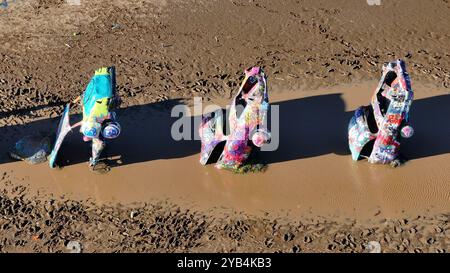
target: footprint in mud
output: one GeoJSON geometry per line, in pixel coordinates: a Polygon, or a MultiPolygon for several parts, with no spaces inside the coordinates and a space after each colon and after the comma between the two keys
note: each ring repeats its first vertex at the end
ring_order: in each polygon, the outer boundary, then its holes
{"type": "Polygon", "coordinates": [[[295,245],[292,249],[293,254],[294,253],[298,253],[301,252],[301,247],[299,245],[295,245]]]}
{"type": "Polygon", "coordinates": [[[331,243],[327,246],[327,250],[330,251],[335,251],[336,247],[336,245],[332,243],[331,243]]]}
{"type": "Polygon", "coordinates": [[[293,233],[289,232],[290,233],[286,233],[284,236],[284,241],[288,242],[293,240],[295,236],[293,233]]]}
{"type": "Polygon", "coordinates": [[[271,248],[273,246],[274,242],[273,238],[266,238],[265,242],[264,243],[267,248],[271,248]]]}
{"type": "Polygon", "coordinates": [[[308,244],[312,242],[313,241],[312,237],[308,236],[305,236],[303,242],[304,240],[304,243],[308,244]]]}

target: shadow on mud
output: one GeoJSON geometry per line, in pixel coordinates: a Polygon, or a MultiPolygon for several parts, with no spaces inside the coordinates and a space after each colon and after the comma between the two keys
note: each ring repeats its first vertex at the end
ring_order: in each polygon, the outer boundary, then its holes
{"type": "Polygon", "coordinates": [[[347,136],[347,131],[348,123],[352,114],[345,112],[345,103],[340,94],[328,94],[297,99],[276,103],[279,107],[279,112],[280,119],[279,123],[280,133],[279,146],[277,150],[272,152],[262,152],[262,160],[266,163],[271,163],[287,161],[318,156],[331,153],[341,154],[345,155],[349,154],[347,136]]]}
{"type": "MultiPolygon", "coordinates": [[[[354,111],[345,112],[345,103],[339,94],[328,94],[280,102],[280,126],[280,134],[279,147],[275,152],[261,152],[262,160],[266,163],[274,163],[318,156],[332,153],[340,155],[350,155],[348,144],[348,123],[354,111]]],[[[401,153],[407,159],[416,159],[450,153],[450,99],[450,95],[442,95],[413,101],[410,114],[412,125],[415,130],[415,135],[410,139],[406,139],[402,144],[401,153]]]]}
{"type": "MultiPolygon", "coordinates": [[[[173,123],[180,118],[170,116],[172,106],[183,103],[179,100],[170,100],[164,102],[121,108],[116,111],[122,128],[122,132],[119,138],[107,142],[107,147],[103,155],[113,167],[119,165],[124,165],[161,159],[179,158],[189,156],[199,152],[200,141],[175,141],[171,136],[171,128],[173,123]]],[[[14,161],[5,154],[14,144],[19,139],[24,136],[38,132],[55,132],[58,125],[59,117],[30,122],[24,125],[9,126],[0,128],[0,134],[4,140],[0,145],[0,163],[4,163],[14,161]]],[[[82,135],[75,128],[66,138],[61,148],[58,159],[58,165],[63,167],[88,161],[91,153],[90,144],[82,141],[82,135]]],[[[71,124],[74,124],[81,119],[81,115],[70,115],[71,124]]],[[[193,117],[187,117],[191,123],[191,132],[193,132],[193,117]]]]}
{"type": "MultiPolygon", "coordinates": [[[[260,152],[258,156],[263,163],[275,163],[329,154],[350,155],[347,140],[347,126],[353,111],[345,112],[345,103],[339,94],[329,94],[279,102],[280,116],[279,148],[271,152],[260,152]]],[[[170,117],[172,106],[184,103],[179,100],[170,100],[163,102],[129,107],[118,110],[119,120],[122,126],[122,134],[118,139],[109,141],[105,154],[112,167],[161,159],[170,159],[191,156],[200,152],[200,140],[187,140],[177,141],[172,138],[171,133],[172,124],[180,117],[170,117]]],[[[402,148],[402,154],[408,159],[415,159],[443,154],[450,152],[450,106],[450,95],[443,95],[414,101],[410,112],[412,124],[415,130],[414,137],[404,142],[402,148]]],[[[55,132],[60,117],[35,121],[22,125],[5,126],[0,128],[0,164],[14,161],[5,154],[18,139],[26,135],[38,132],[55,132]]],[[[60,166],[66,166],[83,162],[87,164],[90,154],[90,145],[82,141],[80,133],[75,129],[66,139],[60,152],[60,166]]],[[[191,136],[194,136],[194,117],[188,117],[191,128],[191,136]]],[[[71,125],[80,120],[80,115],[71,115],[71,125]]]]}

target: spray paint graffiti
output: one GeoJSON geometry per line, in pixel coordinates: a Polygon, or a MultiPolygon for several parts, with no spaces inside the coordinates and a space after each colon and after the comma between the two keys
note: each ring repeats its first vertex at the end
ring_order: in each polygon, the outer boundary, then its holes
{"type": "Polygon", "coordinates": [[[406,66],[403,60],[397,60],[392,62],[384,64],[382,69],[383,71],[381,79],[375,91],[370,105],[361,107],[357,109],[349,124],[348,132],[349,140],[349,145],[352,155],[353,160],[357,160],[361,157],[367,157],[370,163],[392,164],[396,166],[400,163],[399,158],[400,143],[402,138],[408,138],[412,136],[414,131],[410,123],[409,116],[409,112],[412,102],[414,93],[411,87],[411,81],[409,75],[406,70],[406,66]],[[372,148],[362,154],[365,147],[370,148],[369,142],[372,142],[372,148]]]}

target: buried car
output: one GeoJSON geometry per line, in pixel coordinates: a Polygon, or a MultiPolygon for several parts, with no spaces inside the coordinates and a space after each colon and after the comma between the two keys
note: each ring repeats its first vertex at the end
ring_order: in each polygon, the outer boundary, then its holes
{"type": "Polygon", "coordinates": [[[200,163],[204,165],[217,159],[216,167],[220,169],[237,169],[245,163],[254,149],[259,148],[270,141],[270,133],[266,128],[265,123],[269,107],[267,84],[267,78],[263,71],[260,67],[255,67],[245,70],[245,76],[237,94],[234,98],[230,107],[228,122],[230,134],[224,135],[225,127],[223,111],[214,112],[209,115],[203,116],[199,130],[199,134],[201,139],[201,152],[200,163]],[[213,154],[220,154],[219,159],[213,154]]]}
{"type": "Polygon", "coordinates": [[[121,128],[114,110],[118,105],[120,101],[116,93],[115,67],[103,67],[96,70],[88,85],[82,95],[78,97],[72,103],[80,102],[82,108],[83,120],[71,126],[69,122],[70,103],[67,104],[59,125],[55,144],[49,158],[49,164],[51,168],[55,168],[59,150],[63,142],[66,135],[75,128],[81,126],[80,131],[83,135],[83,140],[91,143],[92,156],[89,160],[89,167],[94,171],[105,172],[109,170],[105,164],[98,164],[102,153],[106,145],[107,140],[116,138],[120,135],[121,128]]]}
{"type": "Polygon", "coordinates": [[[384,64],[382,70],[382,76],[372,98],[370,105],[359,107],[355,112],[349,124],[348,131],[349,147],[354,161],[358,160],[362,157],[367,158],[370,163],[390,164],[395,167],[399,165],[402,161],[399,154],[401,141],[402,138],[408,138],[412,136],[414,131],[410,125],[409,112],[413,98],[413,91],[411,87],[411,81],[403,60],[397,60],[392,62],[384,64]]]}

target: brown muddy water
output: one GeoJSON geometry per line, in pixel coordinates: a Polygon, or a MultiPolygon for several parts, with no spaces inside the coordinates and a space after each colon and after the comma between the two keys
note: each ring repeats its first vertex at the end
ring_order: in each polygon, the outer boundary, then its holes
{"type": "MultiPolygon", "coordinates": [[[[390,218],[429,213],[449,212],[450,206],[450,127],[448,123],[450,99],[448,90],[413,83],[415,98],[411,112],[412,125],[415,129],[414,137],[406,141],[402,147],[403,155],[410,160],[398,168],[369,164],[365,161],[353,162],[347,146],[347,124],[355,108],[368,103],[377,82],[373,81],[349,86],[339,86],[316,90],[289,91],[269,90],[271,104],[279,106],[280,115],[279,132],[279,148],[275,151],[258,153],[262,162],[268,163],[268,168],[264,173],[237,174],[215,169],[213,165],[203,166],[198,163],[200,148],[199,141],[188,140],[176,141],[171,138],[171,126],[178,117],[170,117],[170,107],[181,101],[132,106],[118,112],[124,132],[119,139],[110,143],[107,152],[113,167],[109,173],[101,175],[90,172],[88,168],[89,148],[78,132],[72,132],[60,153],[65,165],[62,169],[52,170],[45,164],[31,166],[23,162],[11,162],[2,155],[0,169],[1,173],[6,173],[14,185],[27,185],[31,195],[62,197],[84,200],[89,199],[100,204],[130,204],[165,199],[181,205],[207,211],[235,210],[257,215],[267,214],[290,217],[307,216],[341,217],[364,220],[377,216],[390,218]]],[[[56,128],[57,119],[33,121],[27,124],[0,128],[6,137],[0,146],[2,152],[10,147],[19,134],[52,128],[56,128]]],[[[205,103],[225,106],[229,99],[217,98],[205,103]]],[[[78,116],[72,116],[71,124],[77,120],[78,116]]]]}

